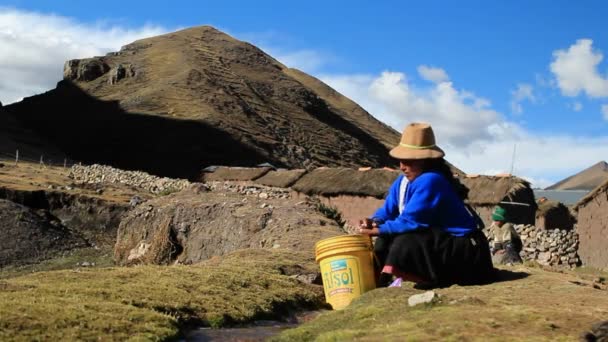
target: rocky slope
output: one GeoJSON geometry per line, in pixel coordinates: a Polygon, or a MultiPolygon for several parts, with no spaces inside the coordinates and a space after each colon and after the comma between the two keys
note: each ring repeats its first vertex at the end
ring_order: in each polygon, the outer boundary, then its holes
{"type": "Polygon", "coordinates": [[[592,190],[608,180],[608,163],[601,161],[594,165],[560,181],[546,188],[546,190],[592,190]]]}
{"type": "Polygon", "coordinates": [[[192,178],[205,165],[250,165],[262,162],[293,168],[307,168],[320,165],[337,166],[382,166],[394,164],[388,157],[388,148],[398,142],[400,134],[375,119],[356,104],[313,77],[285,66],[253,45],[235,39],[211,27],[202,26],[137,41],[105,56],[66,62],[63,79],[54,90],[6,107],[26,126],[57,145],[73,159],[147,171],[155,174],[192,178]]]}
{"type": "Polygon", "coordinates": [[[27,207],[0,198],[0,233],[2,237],[0,241],[0,268],[9,265],[17,265],[40,261],[59,254],[70,249],[86,247],[87,243],[82,237],[70,231],[55,218],[42,212],[38,213],[27,207]]]}
{"type": "Polygon", "coordinates": [[[320,239],[345,234],[336,222],[321,215],[314,205],[306,201],[291,199],[289,190],[259,186],[232,186],[222,183],[216,183],[211,188],[202,184],[195,184],[183,191],[147,201],[128,213],[120,223],[115,250],[115,260],[121,264],[147,263],[158,264],[170,264],[175,262],[188,264],[195,263],[240,249],[249,248],[260,248],[271,249],[284,248],[313,255],[314,243],[320,239]]]}

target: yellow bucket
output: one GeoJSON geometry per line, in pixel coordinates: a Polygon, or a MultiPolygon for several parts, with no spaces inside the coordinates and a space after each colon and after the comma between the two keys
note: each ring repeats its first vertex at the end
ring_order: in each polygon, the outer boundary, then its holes
{"type": "Polygon", "coordinates": [[[316,243],[315,248],[316,260],[320,266],[326,300],[335,310],[339,310],[349,305],[351,301],[366,292],[375,288],[375,284],[373,264],[373,251],[371,240],[368,236],[360,235],[345,235],[321,240],[316,243]]]}

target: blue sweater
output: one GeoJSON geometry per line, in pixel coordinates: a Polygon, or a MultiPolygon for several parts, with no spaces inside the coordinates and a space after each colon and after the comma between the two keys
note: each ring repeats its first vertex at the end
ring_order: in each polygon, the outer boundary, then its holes
{"type": "Polygon", "coordinates": [[[424,229],[432,227],[443,229],[454,236],[464,236],[477,229],[474,219],[465,207],[463,202],[453,189],[450,183],[439,173],[433,171],[423,173],[407,185],[404,198],[405,208],[399,216],[399,189],[403,176],[399,176],[391,186],[383,206],[377,210],[372,219],[379,222],[380,234],[397,234],[419,229],[424,229]]]}

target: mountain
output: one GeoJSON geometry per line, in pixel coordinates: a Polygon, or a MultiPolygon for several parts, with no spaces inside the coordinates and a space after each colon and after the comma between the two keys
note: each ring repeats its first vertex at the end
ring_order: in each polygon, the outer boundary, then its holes
{"type": "Polygon", "coordinates": [[[601,161],[596,164],[576,174],[566,178],[546,188],[546,190],[592,190],[603,183],[608,179],[608,163],[601,161]]]}
{"type": "Polygon", "coordinates": [[[43,139],[31,130],[25,127],[12,115],[3,110],[0,103],[0,159],[9,159],[14,160],[17,151],[19,151],[20,159],[24,160],[39,161],[41,156],[44,161],[63,162],[64,158],[64,154],[51,144],[43,139]]]}
{"type": "Polygon", "coordinates": [[[209,26],[202,26],[137,41],[105,56],[67,61],[64,68],[64,78],[55,89],[5,107],[23,125],[57,146],[71,158],[78,161],[104,163],[127,169],[138,169],[161,175],[192,178],[205,166],[218,164],[247,166],[265,162],[288,168],[310,168],[319,166],[372,167],[393,166],[387,150],[399,142],[399,133],[376,119],[355,103],[312,76],[287,67],[251,44],[240,41],[209,26]]]}

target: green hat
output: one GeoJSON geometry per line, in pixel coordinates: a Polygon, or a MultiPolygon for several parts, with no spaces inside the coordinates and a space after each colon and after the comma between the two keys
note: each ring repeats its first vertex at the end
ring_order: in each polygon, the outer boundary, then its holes
{"type": "Polygon", "coordinates": [[[506,215],[506,211],[504,208],[500,207],[496,207],[492,215],[492,220],[497,221],[505,221],[506,215]]]}

